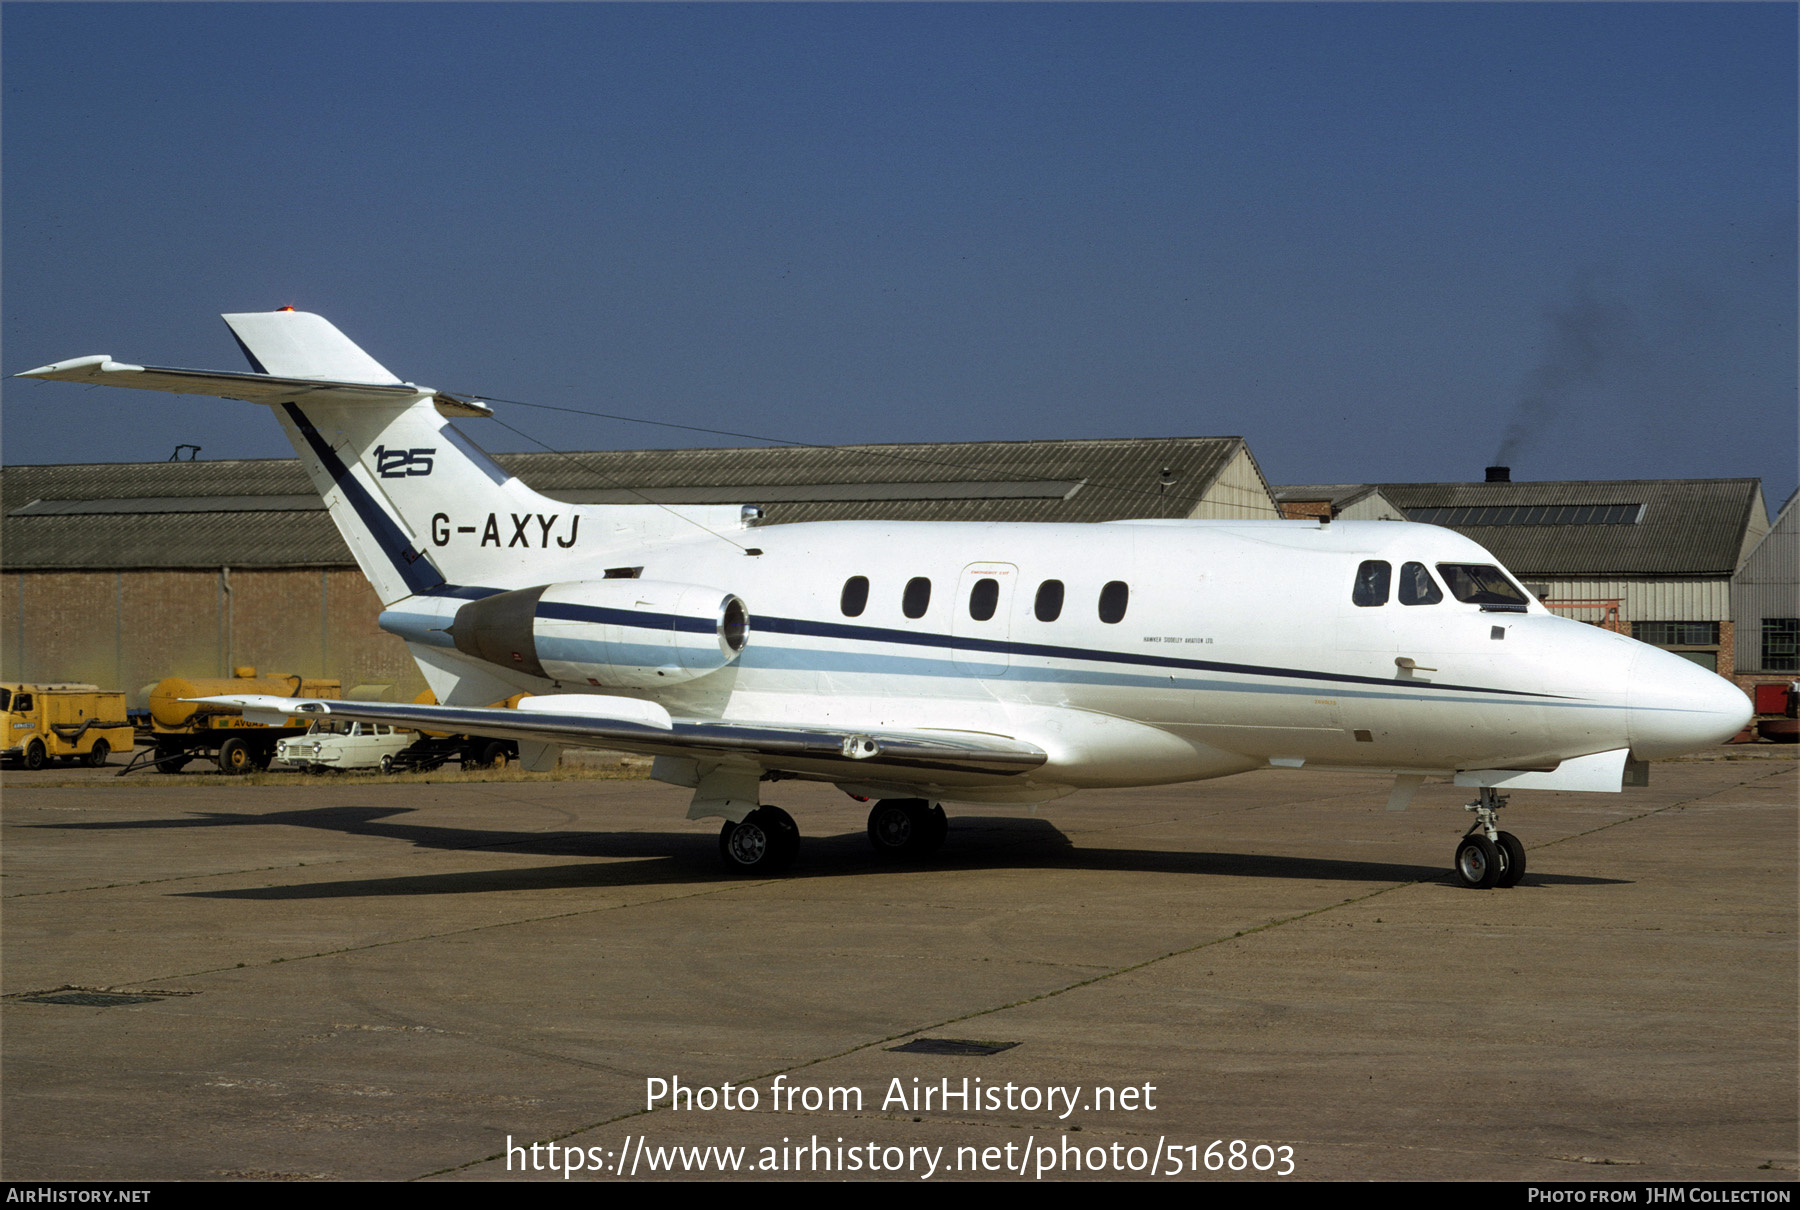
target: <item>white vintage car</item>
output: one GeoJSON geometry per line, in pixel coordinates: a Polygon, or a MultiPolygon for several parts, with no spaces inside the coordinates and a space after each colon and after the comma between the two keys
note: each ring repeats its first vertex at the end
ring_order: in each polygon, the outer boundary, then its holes
{"type": "Polygon", "coordinates": [[[392,771],[394,756],[410,745],[416,738],[412,732],[378,724],[325,719],[313,723],[306,735],[280,740],[276,747],[276,759],[293,766],[315,770],[332,769],[379,769],[384,772],[392,771]]]}

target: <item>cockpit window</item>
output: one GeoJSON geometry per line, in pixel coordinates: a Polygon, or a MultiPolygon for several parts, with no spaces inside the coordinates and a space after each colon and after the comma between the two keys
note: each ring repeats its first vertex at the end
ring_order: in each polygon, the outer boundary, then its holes
{"type": "Polygon", "coordinates": [[[1440,603],[1443,599],[1443,593],[1421,562],[1406,562],[1401,570],[1398,597],[1401,605],[1426,605],[1440,603]]]}
{"type": "Polygon", "coordinates": [[[1369,607],[1385,605],[1389,597],[1391,566],[1387,561],[1370,560],[1362,562],[1359,566],[1353,591],[1353,604],[1360,607],[1369,607]]]}
{"type": "Polygon", "coordinates": [[[1524,609],[1528,603],[1528,597],[1498,568],[1491,565],[1472,565],[1439,563],[1437,567],[1451,593],[1458,601],[1483,605],[1509,606],[1524,609]]]}

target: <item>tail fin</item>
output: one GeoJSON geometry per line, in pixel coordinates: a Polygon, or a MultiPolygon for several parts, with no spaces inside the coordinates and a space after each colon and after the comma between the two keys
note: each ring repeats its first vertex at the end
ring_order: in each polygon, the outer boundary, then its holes
{"type": "Polygon", "coordinates": [[[446,416],[493,414],[480,404],[401,381],[319,315],[285,310],[223,316],[256,372],[248,374],[129,365],[104,356],[73,359],[26,372],[25,376],[221,396],[268,404],[273,409],[355,558],[385,606],[414,595],[470,595],[470,589],[502,590],[573,579],[598,578],[607,562],[632,563],[631,553],[646,545],[701,536],[699,527],[719,533],[743,527],[739,506],[574,505],[550,500],[507,473],[449,422],[446,416]]]}

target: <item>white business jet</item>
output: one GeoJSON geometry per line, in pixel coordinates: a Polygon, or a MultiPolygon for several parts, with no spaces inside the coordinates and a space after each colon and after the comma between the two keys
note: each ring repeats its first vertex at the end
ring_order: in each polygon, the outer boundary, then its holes
{"type": "Polygon", "coordinates": [[[26,371],[27,377],[229,397],[270,406],[383,604],[380,626],[405,641],[440,704],[429,706],[243,695],[216,699],[266,721],[307,714],[515,738],[527,768],[550,769],[564,746],[595,746],[653,755],[653,777],[692,789],[689,818],[723,818],[718,848],[731,870],[773,874],[793,862],[800,834],[787,812],[762,802],[763,785],[789,777],[828,782],[874,803],[867,830],[878,853],[915,858],[944,840],[944,804],[1037,803],[1084,789],[1188,782],[1268,767],[1379,771],[1396,777],[1389,807],[1402,808],[1426,777],[1477,788],[1473,823],[1456,848],[1455,875],[1469,887],[1513,886],[1526,871],[1523,845],[1497,825],[1503,790],[1618,791],[1650,761],[1722,742],[1747,723],[1751,703],[1733,684],[1671,653],[1547,612],[1479,545],[1442,527],[1386,522],[1144,520],[1086,524],[827,522],[754,527],[754,506],[568,505],[536,493],[477,449],[447,418],[493,414],[485,404],[398,380],[319,315],[288,310],[223,316],[252,363],[250,374],[137,366],[94,355],[26,371]],[[517,710],[484,706],[525,691],[517,710]]]}

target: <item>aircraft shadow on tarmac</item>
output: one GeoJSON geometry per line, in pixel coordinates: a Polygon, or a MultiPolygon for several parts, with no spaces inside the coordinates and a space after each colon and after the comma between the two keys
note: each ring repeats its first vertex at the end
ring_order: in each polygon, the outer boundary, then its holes
{"type": "MultiPolygon", "coordinates": [[[[175,894],[204,898],[272,900],[493,892],[736,880],[719,870],[715,839],[689,832],[605,831],[506,832],[395,822],[390,817],[411,814],[407,808],[343,806],[260,813],[198,812],[180,819],[42,824],[25,826],[75,830],[149,830],[254,826],[304,827],[354,836],[399,840],[425,849],[593,859],[581,863],[412,875],[175,894]]],[[[1452,872],[1440,866],[1304,856],[1075,846],[1057,826],[1042,818],[954,816],[944,849],[922,862],[903,864],[878,861],[862,831],[803,838],[799,859],[787,877],[879,877],[921,869],[1067,869],[1379,883],[1453,882],[1452,872]]],[[[1616,884],[1627,880],[1528,872],[1520,886],[1616,884]]]]}

